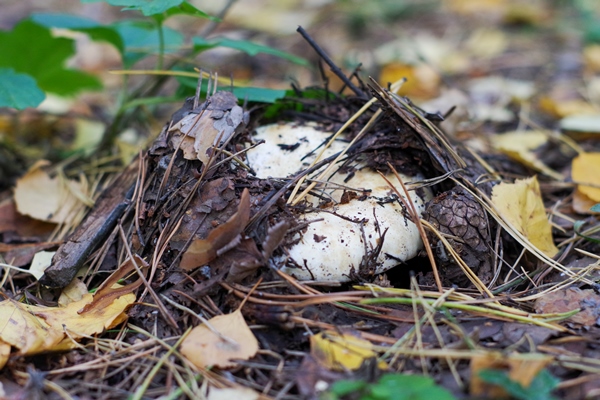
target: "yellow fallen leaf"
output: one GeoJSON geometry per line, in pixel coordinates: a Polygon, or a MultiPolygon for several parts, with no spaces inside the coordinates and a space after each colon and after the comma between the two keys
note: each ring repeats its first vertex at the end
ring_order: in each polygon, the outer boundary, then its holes
{"type": "Polygon", "coordinates": [[[238,310],[230,314],[216,316],[207,321],[209,326],[202,324],[194,328],[185,339],[181,345],[181,353],[191,362],[199,368],[213,366],[224,368],[236,366],[235,359],[246,360],[254,356],[259,348],[258,341],[246,323],[240,311],[238,310]]]}
{"type": "Polygon", "coordinates": [[[95,307],[86,312],[81,312],[85,307],[93,302],[94,295],[87,293],[79,300],[70,302],[66,306],[52,307],[34,306],[21,303],[10,299],[0,302],[0,366],[5,364],[10,353],[7,349],[16,348],[19,355],[30,355],[42,352],[66,350],[75,347],[73,340],[100,333],[105,329],[109,329],[121,323],[127,318],[125,311],[135,300],[135,295],[131,293],[125,293],[104,307],[95,307]]]}
{"type": "Polygon", "coordinates": [[[86,285],[80,280],[76,278],[66,287],[62,291],[58,300],[58,304],[64,307],[70,303],[81,300],[88,292],[86,285]]]}
{"type": "Polygon", "coordinates": [[[600,152],[596,152],[592,153],[582,153],[580,154],[572,160],[572,176],[573,180],[579,183],[586,183],[596,185],[596,187],[579,184],[578,187],[578,191],[579,191],[593,201],[600,202],[600,174],[597,172],[600,171],[600,152]]]}
{"type": "Polygon", "coordinates": [[[492,201],[498,210],[502,217],[512,224],[520,233],[527,237],[532,244],[549,257],[553,257],[558,251],[553,242],[551,227],[547,217],[541,196],[539,185],[536,177],[530,177],[532,178],[517,180],[514,184],[502,183],[494,187],[492,194],[492,201]]]}
{"type": "Polygon", "coordinates": [[[592,215],[596,215],[600,214],[600,213],[596,212],[590,210],[597,203],[584,194],[577,188],[573,194],[572,205],[573,211],[579,214],[592,215]]]}
{"type": "Polygon", "coordinates": [[[531,168],[555,179],[562,180],[562,175],[548,167],[543,162],[538,159],[533,151],[547,142],[547,135],[542,131],[514,131],[506,133],[495,135],[491,138],[491,142],[494,148],[526,166],[531,168]]]}
{"type": "Polygon", "coordinates": [[[511,381],[517,382],[526,388],[530,386],[531,382],[540,371],[552,363],[552,357],[542,354],[537,353],[511,354],[507,355],[499,352],[492,352],[474,356],[471,360],[470,368],[471,372],[470,392],[471,396],[498,399],[509,397],[503,388],[493,384],[485,383],[479,376],[480,371],[488,369],[507,371],[511,381]]]}
{"type": "MultiPolygon", "coordinates": [[[[366,359],[374,358],[378,356],[373,350],[373,345],[368,341],[354,336],[350,334],[341,334],[331,331],[327,331],[311,336],[310,340],[311,346],[310,354],[320,364],[324,367],[331,370],[355,370],[359,368],[366,359]]],[[[386,364],[383,362],[379,363],[379,368],[387,368],[386,364]]]]}
{"type": "Polygon", "coordinates": [[[56,223],[65,223],[74,215],[85,206],[94,203],[83,192],[83,185],[76,181],[72,181],[57,177],[52,178],[42,168],[49,165],[48,161],[42,160],[35,163],[24,176],[19,179],[16,184],[14,196],[18,212],[39,220],[56,223]]]}
{"type": "Polygon", "coordinates": [[[397,93],[401,95],[422,98],[431,98],[437,95],[441,79],[438,73],[430,66],[424,63],[416,65],[412,65],[396,62],[384,66],[380,74],[379,80],[384,86],[388,83],[392,83],[403,78],[407,79],[397,93]]]}

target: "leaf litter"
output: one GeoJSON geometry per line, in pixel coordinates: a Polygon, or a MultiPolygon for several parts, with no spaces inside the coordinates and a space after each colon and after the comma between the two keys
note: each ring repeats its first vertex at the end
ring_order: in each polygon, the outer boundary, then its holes
{"type": "MultiPolygon", "coordinates": [[[[551,157],[552,143],[538,142],[515,163],[502,155],[471,151],[438,129],[436,117],[374,82],[353,81],[360,90],[346,98],[316,102],[297,99],[305,113],[292,115],[295,123],[304,124],[307,112],[325,132],[338,132],[352,114],[357,118],[341,135],[349,145],[343,158],[332,156],[285,177],[258,179],[253,175],[244,153],[253,143],[252,132],[257,116],[246,125],[236,100],[227,92],[217,92],[203,104],[188,101],[137,163],[137,182],[129,182],[133,194],[121,211],[105,235],[66,276],[78,276],[91,285],[76,284],[54,294],[42,286],[4,301],[21,330],[3,329],[1,352],[10,370],[22,380],[26,365],[34,360],[35,369],[48,371],[44,385],[62,384],[69,392],[113,399],[135,391],[148,396],[218,397],[220,393],[284,398],[315,397],[332,382],[344,378],[377,379],[385,369],[433,376],[456,394],[489,395],[500,389],[477,380],[479,371],[489,369],[507,373],[510,379],[526,387],[544,367],[563,380],[562,394],[597,375],[596,349],[588,344],[597,339],[597,245],[574,234],[574,223],[579,217],[564,194],[578,185],[593,196],[595,181],[590,167],[572,168],[572,182],[566,179],[571,160],[551,157]],[[292,267],[283,272],[274,260],[285,255],[311,223],[299,217],[331,206],[329,177],[319,177],[326,165],[332,165],[332,174],[352,174],[363,167],[387,173],[423,174],[423,178],[409,184],[409,190],[419,192],[421,186],[434,186],[436,194],[422,218],[423,240],[428,251],[382,274],[373,273],[382,247],[366,248],[349,282],[297,280],[292,267]],[[67,380],[74,374],[101,385],[79,391],[67,380]],[[40,360],[25,355],[56,350],[61,346],[78,347],[74,352],[45,354],[40,360]],[[199,351],[227,345],[231,354],[199,351]],[[296,194],[303,192],[319,200],[313,205],[296,194]],[[372,97],[376,99],[361,114],[357,113],[372,97]],[[314,374],[310,380],[300,375],[299,369],[314,374]],[[127,319],[127,325],[105,332],[127,319]],[[549,173],[537,176],[527,168],[549,173]],[[98,289],[94,295],[86,292],[88,287],[98,289]]],[[[478,117],[489,129],[512,119],[515,99],[501,92],[500,102],[490,101],[488,117],[478,117]]],[[[351,185],[341,188],[343,201],[363,201],[367,194],[351,185]]],[[[404,192],[395,180],[389,196],[378,201],[397,202],[404,192]]],[[[14,270],[3,277],[10,285],[29,281],[14,270]]],[[[588,154],[594,152],[594,143],[580,143],[588,154]]],[[[490,100],[489,90],[470,94],[490,100]]],[[[386,232],[380,232],[377,241],[385,244],[386,232]]],[[[595,227],[598,221],[592,215],[586,222],[595,227]]],[[[61,287],[73,280],[47,286],[61,287]]],[[[60,265],[61,250],[53,265],[60,265]]]]}

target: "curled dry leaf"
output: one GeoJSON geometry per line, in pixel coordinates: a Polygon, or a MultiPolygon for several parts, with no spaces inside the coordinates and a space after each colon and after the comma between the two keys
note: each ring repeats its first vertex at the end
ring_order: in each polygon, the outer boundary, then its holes
{"type": "Polygon", "coordinates": [[[246,360],[254,356],[259,348],[258,342],[242,316],[241,311],[238,310],[230,314],[213,317],[204,324],[195,327],[185,339],[181,345],[181,353],[191,362],[199,368],[213,366],[224,368],[236,366],[235,359],[246,360]]]}
{"type": "Polygon", "coordinates": [[[124,262],[114,273],[109,276],[97,290],[93,297],[93,301],[83,307],[78,313],[83,314],[91,312],[92,313],[107,306],[120,297],[124,295],[132,292],[144,283],[141,277],[134,282],[124,286],[118,285],[117,282],[135,271],[135,265],[139,268],[147,268],[148,264],[142,259],[138,255],[134,255],[134,260],[129,259],[124,262]]]}
{"type": "Polygon", "coordinates": [[[549,257],[553,257],[558,251],[553,241],[551,227],[546,214],[540,191],[539,184],[536,177],[530,177],[532,178],[516,180],[514,184],[501,183],[493,188],[492,197],[492,201],[500,213],[502,217],[512,224],[520,233],[527,237],[532,244],[549,257]]]}
{"type": "Polygon", "coordinates": [[[191,112],[169,130],[177,132],[171,137],[175,148],[181,148],[186,159],[198,159],[206,164],[210,158],[210,149],[229,140],[240,125],[245,125],[245,116],[242,107],[237,105],[237,99],[230,92],[217,92],[208,99],[205,108],[198,108],[191,112]]]}
{"type": "Polygon", "coordinates": [[[194,240],[189,247],[184,253],[181,260],[180,267],[185,270],[189,270],[204,265],[214,259],[219,255],[219,251],[225,248],[229,249],[232,244],[243,231],[249,219],[250,213],[250,199],[248,190],[246,188],[242,193],[237,212],[233,215],[223,224],[217,227],[210,232],[207,238],[194,240]]]}

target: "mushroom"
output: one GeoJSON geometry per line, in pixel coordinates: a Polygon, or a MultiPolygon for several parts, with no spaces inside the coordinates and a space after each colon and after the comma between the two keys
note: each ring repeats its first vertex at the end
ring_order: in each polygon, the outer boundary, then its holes
{"type": "MultiPolygon", "coordinates": [[[[299,216],[300,222],[306,223],[306,227],[294,233],[293,244],[284,250],[283,255],[273,257],[272,261],[285,272],[303,280],[332,281],[349,281],[355,277],[382,273],[399,264],[416,256],[424,246],[416,225],[410,219],[404,205],[386,179],[400,188],[395,174],[386,174],[385,179],[378,173],[363,165],[357,165],[351,174],[337,171],[319,191],[328,201],[319,203],[319,197],[307,196],[307,210],[299,216]],[[342,197],[343,192],[354,191],[361,195],[342,197]]],[[[300,125],[290,123],[264,126],[257,129],[254,139],[266,142],[247,151],[247,160],[259,179],[288,177],[308,167],[320,151],[318,147],[325,144],[333,134],[320,129],[316,124],[300,125]]],[[[427,187],[418,192],[412,191],[409,196],[420,216],[432,194],[427,187]]],[[[347,143],[337,139],[324,152],[322,158],[330,156],[344,149],[347,143]]],[[[421,176],[408,176],[399,174],[404,182],[423,180],[421,176]]],[[[401,188],[399,193],[404,197],[401,188]]]]}

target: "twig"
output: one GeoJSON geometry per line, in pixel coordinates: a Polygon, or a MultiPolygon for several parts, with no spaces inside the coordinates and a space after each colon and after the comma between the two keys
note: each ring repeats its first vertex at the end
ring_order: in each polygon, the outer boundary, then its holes
{"type": "Polygon", "coordinates": [[[296,31],[301,34],[306,41],[329,66],[332,72],[336,75],[358,96],[366,100],[368,97],[363,91],[351,82],[351,81],[335,63],[331,59],[324,51],[300,25],[296,31]]]}

